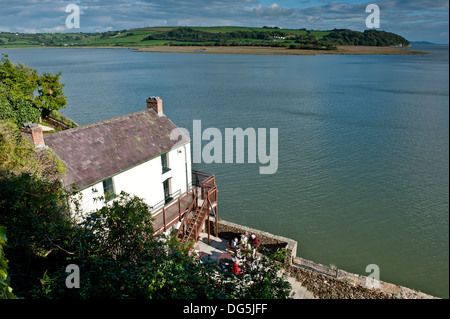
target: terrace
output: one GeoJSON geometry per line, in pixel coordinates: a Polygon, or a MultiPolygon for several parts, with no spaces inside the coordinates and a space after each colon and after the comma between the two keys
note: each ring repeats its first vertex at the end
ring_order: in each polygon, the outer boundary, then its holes
{"type": "Polygon", "coordinates": [[[198,253],[200,260],[219,261],[222,259],[230,259],[234,256],[227,250],[227,240],[219,237],[211,236],[209,238],[207,233],[201,232],[199,238],[199,242],[195,243],[193,249],[198,253]]]}
{"type": "MultiPolygon", "coordinates": [[[[202,262],[224,262],[224,265],[230,265],[230,260],[236,255],[227,249],[227,242],[234,237],[238,237],[242,234],[247,234],[254,233],[260,240],[261,244],[265,249],[265,254],[270,254],[280,248],[286,249],[285,257],[283,262],[285,266],[279,272],[279,276],[286,275],[288,281],[291,285],[291,298],[296,299],[316,299],[317,297],[304,285],[300,282],[287,271],[285,267],[291,268],[296,266],[292,264],[296,254],[297,243],[290,239],[274,235],[254,229],[221,220],[218,223],[218,237],[209,235],[204,232],[200,233],[199,240],[194,244],[193,249],[202,262]]],[[[255,260],[259,260],[262,254],[257,252],[255,260]]],[[[240,262],[245,261],[245,259],[240,258],[240,262]]],[[[211,221],[212,224],[216,222],[211,221]]]]}

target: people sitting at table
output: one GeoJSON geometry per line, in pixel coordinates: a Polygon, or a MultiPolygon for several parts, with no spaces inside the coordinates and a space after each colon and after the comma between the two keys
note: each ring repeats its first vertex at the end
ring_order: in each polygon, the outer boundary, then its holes
{"type": "Polygon", "coordinates": [[[242,258],[242,257],[246,258],[255,257],[259,247],[260,243],[259,239],[257,238],[255,234],[247,235],[241,234],[239,241],[237,237],[232,238],[227,244],[227,250],[231,251],[231,252],[235,253],[235,256],[242,258]]]}
{"type": "Polygon", "coordinates": [[[248,235],[245,234],[241,234],[240,243],[244,248],[248,243],[248,235]]]}

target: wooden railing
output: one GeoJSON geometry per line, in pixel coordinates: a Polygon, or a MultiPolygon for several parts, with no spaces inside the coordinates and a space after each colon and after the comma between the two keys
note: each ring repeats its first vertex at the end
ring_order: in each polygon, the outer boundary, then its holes
{"type": "MultiPolygon", "coordinates": [[[[202,209],[202,212],[208,210],[207,214],[203,215],[209,215],[209,210],[217,206],[217,187],[215,183],[215,175],[194,170],[192,172],[192,181],[191,188],[186,192],[182,194],[177,198],[166,205],[158,209],[152,213],[154,229],[156,235],[165,232],[177,223],[182,221],[182,226],[179,227],[177,234],[179,236],[180,231],[187,222],[190,213],[199,209],[199,200],[202,200],[202,208],[204,204],[208,204],[207,208],[202,209]]],[[[198,240],[198,235],[194,237],[198,240]]]]}
{"type": "Polygon", "coordinates": [[[213,178],[215,179],[213,174],[211,174],[195,170],[192,170],[192,185],[195,186],[200,187],[201,184],[210,179],[213,178]]]}
{"type": "Polygon", "coordinates": [[[157,235],[164,232],[178,222],[181,221],[185,214],[185,213],[190,211],[192,206],[197,203],[198,193],[198,188],[192,188],[180,196],[176,199],[165,205],[156,211],[151,214],[154,219],[153,223],[156,236],[157,235]],[[188,207],[186,207],[186,203],[190,203],[188,207]]]}

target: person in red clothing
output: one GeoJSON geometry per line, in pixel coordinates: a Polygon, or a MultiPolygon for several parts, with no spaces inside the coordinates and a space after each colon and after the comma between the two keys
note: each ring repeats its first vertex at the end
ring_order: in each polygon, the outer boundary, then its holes
{"type": "Polygon", "coordinates": [[[234,258],[232,259],[233,263],[232,268],[232,272],[236,275],[242,274],[241,273],[241,271],[239,267],[239,263],[238,259],[234,258]]]}
{"type": "Polygon", "coordinates": [[[259,241],[257,237],[253,234],[252,234],[250,238],[250,243],[252,247],[252,257],[255,257],[257,250],[259,246],[259,241]]]}

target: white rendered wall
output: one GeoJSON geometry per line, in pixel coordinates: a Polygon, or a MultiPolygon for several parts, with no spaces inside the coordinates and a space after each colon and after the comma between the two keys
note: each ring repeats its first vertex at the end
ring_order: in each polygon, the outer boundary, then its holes
{"type": "Polygon", "coordinates": [[[191,181],[191,174],[190,151],[190,145],[188,144],[172,150],[167,153],[168,163],[170,170],[162,175],[161,184],[166,179],[170,178],[171,193],[175,195],[180,195],[187,191],[190,187],[191,181]]]}
{"type": "MultiPolygon", "coordinates": [[[[163,174],[161,160],[160,156],[122,172],[112,177],[116,196],[122,191],[140,197],[151,207],[155,209],[162,207],[164,204],[164,192],[163,183],[166,179],[170,178],[171,193],[175,196],[180,195],[187,191],[191,186],[191,164],[190,143],[168,152],[167,155],[169,171],[163,174]]],[[[96,184],[79,191],[82,195],[81,206],[81,211],[88,212],[98,209],[105,205],[104,201],[94,201],[94,199],[104,195],[102,180],[96,184]]]]}
{"type": "Polygon", "coordinates": [[[113,181],[116,194],[120,194],[121,191],[137,196],[143,199],[146,204],[153,206],[164,199],[164,194],[161,179],[162,169],[160,156],[123,172],[113,177],[113,181]]]}
{"type": "MultiPolygon", "coordinates": [[[[104,200],[93,200],[99,197],[104,197],[103,184],[100,182],[96,184],[84,189],[79,192],[81,194],[81,198],[74,197],[78,200],[80,212],[83,216],[76,216],[78,222],[82,221],[83,217],[86,217],[86,213],[92,211],[99,209],[104,205],[104,200]]],[[[72,201],[73,210],[74,208],[74,202],[73,204],[74,198],[72,201]]]]}

